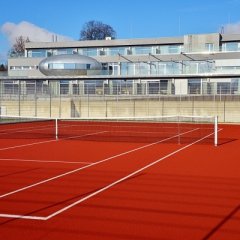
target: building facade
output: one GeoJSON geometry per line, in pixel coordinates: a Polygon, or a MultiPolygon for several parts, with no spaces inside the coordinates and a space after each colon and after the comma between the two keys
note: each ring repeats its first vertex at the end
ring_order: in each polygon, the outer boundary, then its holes
{"type": "MultiPolygon", "coordinates": [[[[102,90],[96,89],[96,93],[104,93],[115,92],[113,88],[109,90],[104,84],[115,86],[121,80],[128,83],[128,89],[124,89],[124,84],[118,84],[123,86],[121,93],[130,94],[236,94],[240,93],[240,85],[239,81],[240,67],[240,34],[230,35],[215,33],[212,34],[186,35],[181,37],[146,39],[109,40],[86,41],[60,42],[30,42],[26,44],[25,57],[9,58],[8,63],[8,69],[9,77],[18,78],[22,77],[42,80],[42,81],[51,79],[51,73],[49,77],[39,71],[39,63],[45,59],[53,56],[62,55],[81,55],[93,58],[99,62],[102,66],[102,71],[96,74],[91,74],[83,76],[80,74],[71,74],[76,67],[72,64],[62,62],[62,65],[55,65],[56,69],[61,69],[70,70],[69,74],[69,78],[63,77],[65,81],[61,81],[61,75],[57,76],[60,82],[66,85],[66,80],[69,80],[69,86],[76,83],[76,80],[84,80],[90,85],[90,80],[101,87],[101,83],[95,81],[102,81],[102,90]]],[[[54,66],[49,66],[53,70],[54,66]]]]}
{"type": "Polygon", "coordinates": [[[218,115],[221,122],[240,122],[240,34],[232,35],[215,33],[211,34],[186,35],[179,37],[145,39],[107,40],[60,42],[27,42],[24,56],[8,58],[8,76],[0,76],[0,112],[3,114],[48,117],[103,117],[167,115],[218,115]]]}

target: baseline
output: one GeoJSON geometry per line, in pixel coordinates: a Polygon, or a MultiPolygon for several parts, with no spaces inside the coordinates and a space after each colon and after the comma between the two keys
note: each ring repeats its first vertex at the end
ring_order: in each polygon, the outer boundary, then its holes
{"type": "Polygon", "coordinates": [[[71,164],[82,164],[87,165],[92,163],[92,162],[72,161],[63,161],[47,160],[39,160],[35,159],[37,160],[31,159],[11,159],[3,158],[1,159],[0,157],[0,162],[3,161],[9,161],[24,162],[30,162],[45,163],[56,163],[71,164]]]}
{"type": "MultiPolygon", "coordinates": [[[[141,168],[121,178],[102,188],[88,195],[61,209],[49,215],[44,217],[42,216],[21,215],[9,214],[0,214],[0,217],[15,218],[25,219],[32,220],[40,220],[45,221],[50,219],[54,217],[83,202],[91,198],[100,193],[105,191],[118,184],[145,170],[170,157],[178,153],[179,152],[184,150],[201,141],[205,139],[214,134],[215,133],[211,133],[206,136],[180,148],[175,151],[172,152],[141,168]]],[[[153,145],[154,143],[150,144],[153,145]]]]}
{"type": "Polygon", "coordinates": [[[181,135],[188,134],[186,133],[192,132],[198,130],[198,128],[191,130],[184,133],[178,134],[168,138],[164,139],[148,144],[144,145],[140,147],[135,148],[131,150],[123,152],[118,154],[101,160],[90,164],[73,170],[67,172],[41,181],[24,187],[7,193],[0,195],[0,199],[13,194],[20,192],[33,187],[49,182],[54,180],[68,175],[82,170],[88,168],[102,163],[118,157],[134,152],[138,151],[145,148],[158,144],[162,142],[167,141],[173,138],[175,138],[181,135]]]}

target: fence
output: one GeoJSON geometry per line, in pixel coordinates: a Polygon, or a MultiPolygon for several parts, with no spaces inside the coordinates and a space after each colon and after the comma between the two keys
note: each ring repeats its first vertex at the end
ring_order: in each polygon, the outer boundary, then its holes
{"type": "Polygon", "coordinates": [[[117,117],[146,116],[187,115],[195,115],[199,116],[214,115],[219,115],[219,122],[240,122],[240,95],[236,94],[220,89],[221,91],[216,90],[216,94],[199,94],[199,90],[193,93],[192,89],[189,90],[191,94],[179,94],[173,91],[175,89],[168,82],[162,83],[157,83],[150,85],[146,83],[137,84],[124,81],[119,84],[106,85],[103,83],[95,83],[95,85],[81,82],[55,81],[50,82],[46,81],[29,81],[26,85],[26,82],[14,81],[2,81],[0,85],[0,110],[1,114],[25,116],[52,117],[74,117],[117,117]]]}

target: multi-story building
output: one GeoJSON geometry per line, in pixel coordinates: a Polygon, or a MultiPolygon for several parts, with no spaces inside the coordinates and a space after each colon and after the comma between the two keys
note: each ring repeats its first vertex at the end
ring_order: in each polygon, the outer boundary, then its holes
{"type": "MultiPolygon", "coordinates": [[[[226,93],[235,94],[240,92],[239,73],[240,75],[240,35],[229,35],[214,33],[213,34],[187,35],[180,37],[144,39],[111,40],[111,39],[92,41],[54,42],[30,42],[26,44],[25,57],[9,58],[8,63],[8,69],[9,77],[38,79],[41,81],[51,79],[51,76],[45,76],[39,69],[39,63],[44,59],[54,55],[73,54],[85,55],[96,59],[102,66],[102,71],[97,74],[78,75],[69,73],[68,77],[64,76],[64,80],[73,80],[74,84],[78,80],[107,80],[113,84],[118,80],[122,80],[127,81],[128,89],[122,88],[123,93],[134,94],[155,94],[159,93],[166,94],[222,94],[226,93]]],[[[68,69],[73,70],[77,65],[62,63],[61,66],[58,61],[57,69],[68,69]]],[[[48,67],[54,69],[54,65],[48,67]]],[[[99,93],[104,91],[95,90],[99,93]]],[[[66,85],[66,82],[59,82],[66,85]]],[[[105,91],[108,91],[105,85],[105,91]]],[[[61,76],[57,77],[61,80],[61,76]]]]}
{"type": "Polygon", "coordinates": [[[8,76],[0,78],[0,91],[2,103],[2,112],[12,112],[10,104],[16,104],[17,114],[29,114],[29,108],[32,112],[31,115],[45,115],[46,108],[50,116],[62,116],[64,109],[71,109],[67,116],[89,116],[94,113],[104,116],[115,115],[145,115],[158,114],[162,115],[180,113],[181,109],[185,108],[184,113],[192,115],[212,114],[213,112],[220,116],[220,121],[240,121],[237,108],[240,94],[240,34],[225,34],[213,33],[149,39],[139,39],[113,40],[109,37],[105,40],[60,42],[27,42],[24,56],[18,57],[9,57],[8,62],[8,76]],[[93,97],[102,101],[102,111],[98,101],[94,110],[90,110],[93,97]],[[213,100],[235,101],[228,104],[222,103],[213,105],[213,100]],[[3,103],[8,99],[15,99],[22,102],[18,103],[3,103]],[[87,101],[86,107],[83,102],[75,101],[77,96],[87,101]],[[108,102],[108,99],[112,100],[117,95],[117,104],[108,102]],[[170,99],[165,97],[171,97],[172,102],[174,98],[175,104],[169,102],[166,108],[166,101],[170,99]],[[63,100],[69,99],[69,103],[65,108],[63,100]],[[187,96],[193,102],[184,102],[187,96]],[[60,97],[60,101],[54,101],[54,97],[60,97]],[[49,105],[43,104],[43,100],[49,101],[49,105]],[[150,98],[156,100],[146,102],[150,98]],[[26,103],[32,96],[33,100],[26,103]],[[119,99],[123,104],[121,108],[119,99]],[[231,110],[226,110],[229,105],[231,110]],[[86,99],[86,95],[92,97],[86,99]],[[209,101],[208,103],[200,101],[209,101]]]}

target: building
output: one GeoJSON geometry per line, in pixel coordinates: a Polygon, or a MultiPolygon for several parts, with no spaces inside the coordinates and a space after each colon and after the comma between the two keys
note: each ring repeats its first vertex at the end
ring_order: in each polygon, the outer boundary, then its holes
{"type": "Polygon", "coordinates": [[[95,96],[134,96],[138,97],[151,96],[223,96],[227,95],[236,96],[240,95],[240,34],[224,34],[214,33],[208,34],[187,35],[178,37],[169,37],[149,39],[140,39],[112,40],[108,37],[106,40],[61,42],[32,42],[26,43],[25,55],[21,57],[12,57],[8,59],[8,77],[1,77],[1,92],[7,94],[18,93],[21,87],[21,93],[27,95],[44,93],[50,89],[51,96],[84,96],[88,95],[95,96]],[[87,56],[98,68],[91,69],[91,63],[85,63],[87,56]],[[76,56],[83,58],[76,60],[76,56]]]}
{"type": "MultiPolygon", "coordinates": [[[[180,94],[228,93],[234,94],[240,92],[240,86],[238,76],[240,72],[240,35],[229,35],[214,33],[215,34],[188,35],[181,37],[145,39],[111,40],[91,41],[30,43],[26,43],[26,47],[25,56],[21,58],[12,58],[8,59],[9,77],[30,77],[47,78],[39,70],[39,63],[45,58],[56,55],[69,54],[78,54],[88,56],[94,58],[102,64],[102,70],[101,77],[95,77],[95,80],[101,79],[105,79],[113,80],[117,79],[132,80],[146,80],[147,84],[141,92],[152,94],[160,92],[164,94],[180,94]],[[176,82],[175,79],[182,79],[176,82]],[[181,89],[178,85],[181,84],[181,89]]],[[[134,90],[134,86],[130,86],[127,93],[139,94],[140,91],[134,90]]],[[[79,76],[74,75],[74,81],[79,76]]],[[[85,76],[86,81],[89,78],[85,76]]]]}

